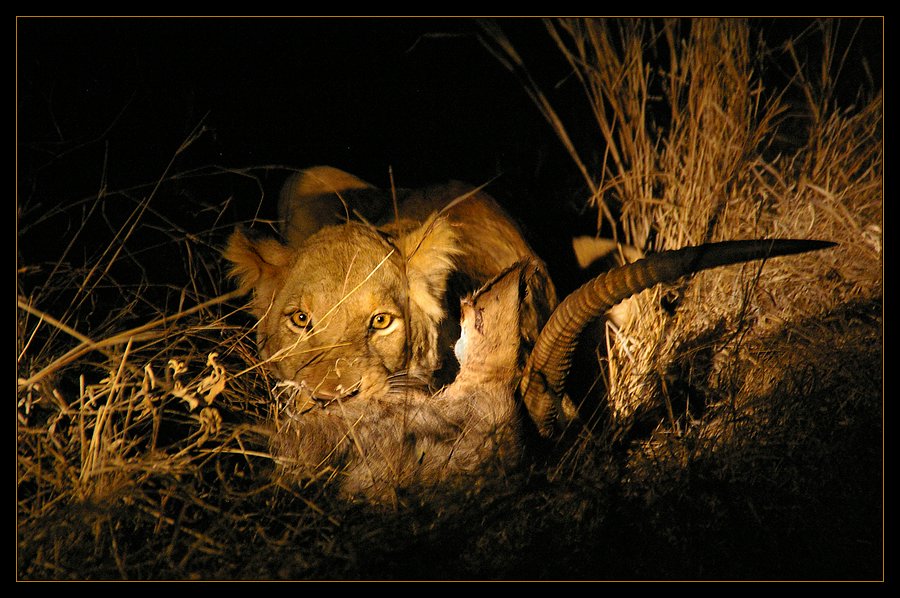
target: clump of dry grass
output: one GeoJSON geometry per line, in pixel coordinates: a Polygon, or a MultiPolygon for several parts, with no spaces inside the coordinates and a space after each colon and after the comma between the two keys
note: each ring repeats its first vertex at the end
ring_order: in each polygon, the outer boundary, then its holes
{"type": "MultiPolygon", "coordinates": [[[[834,566],[851,556],[847,537],[873,548],[878,544],[881,434],[883,161],[881,92],[857,95],[858,105],[840,106],[835,95],[843,50],[837,44],[839,28],[855,26],[853,22],[821,21],[777,49],[756,42],[747,21],[732,19],[658,20],[563,20],[547,21],[547,29],[571,67],[593,110],[599,138],[596,167],[569,140],[564,123],[541,90],[525,77],[527,87],[587,179],[598,216],[597,229],[648,252],[719,240],[774,237],[827,239],[841,244],[833,250],[716,270],[696,276],[673,289],[652,289],[634,298],[633,318],[620,330],[609,329],[601,348],[600,399],[584,401],[583,410],[595,409],[591,433],[568,450],[555,475],[569,478],[591,451],[612,449],[625,438],[629,452],[621,479],[624,495],[646,503],[653,515],[652,533],[673,534],[663,544],[673,550],[691,550],[704,541],[731,543],[715,535],[744,534],[771,548],[777,539],[804,545],[819,533],[811,531],[823,516],[840,520],[841,548],[820,549],[819,559],[834,566]],[[790,80],[786,88],[768,88],[763,76],[776,59],[789,66],[790,80]],[[799,59],[798,45],[823,49],[820,69],[799,59]],[[858,507],[845,511],[829,494],[847,492],[858,507]],[[687,518],[696,537],[673,539],[684,529],[677,518],[687,518]]],[[[506,38],[494,31],[492,47],[514,71],[525,67],[506,38]]],[[[756,555],[745,565],[717,562],[718,570],[758,576],[756,555]]],[[[877,549],[870,551],[864,564],[852,554],[853,565],[878,571],[877,549]]]]}
{"type": "MultiPolygon", "coordinates": [[[[105,189],[93,197],[47,210],[29,200],[20,204],[20,262],[17,305],[17,500],[19,539],[19,574],[26,578],[154,577],[153,571],[189,571],[196,555],[221,553],[228,545],[191,521],[200,512],[230,518],[220,504],[256,494],[270,464],[267,453],[268,380],[259,374],[251,331],[235,313],[241,306],[221,267],[217,245],[234,223],[223,223],[227,201],[218,206],[200,204],[187,221],[209,225],[205,232],[187,229],[152,207],[168,200],[164,195],[183,193],[186,179],[223,176],[223,172],[169,174],[169,168],[154,184],[116,192],[105,189]],[[76,218],[69,245],[57,262],[45,264],[26,261],[46,236],[46,228],[59,216],[76,218]],[[82,267],[73,261],[91,250],[82,267]]],[[[174,154],[173,163],[190,146],[193,136],[174,154]]]]}
{"type": "Polygon", "coordinates": [[[826,92],[838,88],[831,68],[815,70],[798,58],[801,43],[835,52],[834,21],[821,22],[783,48],[767,48],[743,20],[591,21],[571,19],[547,22],[547,28],[583,88],[599,127],[597,147],[578,148],[566,133],[566,115],[557,115],[502,32],[493,30],[492,50],[521,75],[587,178],[600,229],[649,252],[714,240],[770,236],[830,239],[841,243],[837,250],[706,272],[673,289],[653,289],[636,298],[639,317],[606,338],[598,368],[605,375],[587,401],[597,409],[592,427],[544,452],[534,451],[516,484],[459,492],[429,503],[408,496],[403,509],[387,512],[336,500],[318,484],[286,488],[273,479],[266,438],[273,383],[256,360],[252,326],[227,282],[218,251],[236,221],[216,180],[259,182],[265,169],[237,172],[202,169],[173,174],[195,138],[192,134],[156,182],[116,192],[107,190],[44,212],[21,198],[17,303],[17,573],[22,579],[305,578],[878,578],[881,524],[882,98],[877,92],[854,106],[839,106],[826,92]],[[32,250],[57,216],[75,223],[64,254],[51,262],[31,259],[32,250]],[[762,76],[777,57],[787,57],[795,72],[787,89],[768,87],[762,76]],[[216,197],[177,217],[159,207],[161,197],[178,197],[216,197]]]}

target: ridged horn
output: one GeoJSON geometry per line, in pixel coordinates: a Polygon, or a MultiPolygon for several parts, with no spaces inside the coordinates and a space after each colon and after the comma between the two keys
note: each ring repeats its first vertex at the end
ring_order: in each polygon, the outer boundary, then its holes
{"type": "Polygon", "coordinates": [[[520,387],[524,403],[540,434],[546,437],[551,435],[559,410],[578,337],[587,325],[618,303],[659,283],[670,283],[686,275],[721,266],[754,260],[824,249],[836,245],[827,241],[779,239],[771,240],[728,241],[662,252],[612,270],[589,281],[566,298],[555,310],[541,332],[526,365],[520,387]]]}

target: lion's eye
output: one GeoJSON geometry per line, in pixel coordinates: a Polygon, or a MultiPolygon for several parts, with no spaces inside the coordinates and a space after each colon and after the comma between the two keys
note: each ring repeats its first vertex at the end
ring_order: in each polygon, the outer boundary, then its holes
{"type": "Polygon", "coordinates": [[[311,323],[311,319],[307,313],[299,310],[290,314],[290,321],[294,326],[298,328],[305,329],[309,327],[311,323]]]}
{"type": "Polygon", "coordinates": [[[379,313],[372,317],[370,324],[370,327],[375,330],[383,330],[388,328],[394,320],[394,316],[390,314],[384,313],[379,313]]]}

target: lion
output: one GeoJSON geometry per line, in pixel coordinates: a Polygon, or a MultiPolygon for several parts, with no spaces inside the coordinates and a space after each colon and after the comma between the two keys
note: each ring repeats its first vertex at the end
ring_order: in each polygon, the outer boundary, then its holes
{"type": "Polygon", "coordinates": [[[520,320],[520,335],[526,347],[532,345],[557,302],[556,292],[545,266],[526,241],[518,226],[493,198],[479,189],[456,182],[418,190],[398,190],[396,211],[389,209],[393,202],[376,188],[343,171],[323,166],[300,171],[286,182],[280,198],[281,232],[285,242],[270,238],[252,240],[239,230],[231,236],[225,254],[242,289],[254,292],[250,309],[258,319],[257,340],[260,354],[277,378],[293,383],[312,399],[325,401],[354,396],[374,398],[389,390],[392,377],[400,373],[437,389],[454,379],[458,366],[451,350],[459,334],[459,301],[521,260],[535,264],[527,281],[520,320]]]}

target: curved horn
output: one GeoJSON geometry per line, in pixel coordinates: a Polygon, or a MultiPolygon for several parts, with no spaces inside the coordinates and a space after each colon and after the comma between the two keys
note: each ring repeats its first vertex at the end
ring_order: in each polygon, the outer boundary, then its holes
{"type": "Polygon", "coordinates": [[[566,379],[569,372],[578,337],[588,324],[602,315],[617,303],[659,283],[673,282],[683,276],[711,268],[753,260],[806,252],[834,246],[832,242],[809,240],[751,240],[721,242],[662,252],[612,270],[589,281],[566,298],[555,310],[542,331],[526,364],[520,387],[521,394],[527,409],[542,436],[549,436],[558,413],[566,379]]]}

